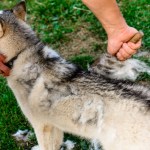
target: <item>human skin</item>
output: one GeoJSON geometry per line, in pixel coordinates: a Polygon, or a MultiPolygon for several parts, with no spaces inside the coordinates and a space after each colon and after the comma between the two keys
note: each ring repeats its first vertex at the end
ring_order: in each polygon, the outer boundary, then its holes
{"type": "MultiPolygon", "coordinates": [[[[107,49],[108,53],[109,53],[116,56],[119,60],[125,60],[130,57],[137,52],[137,49],[139,49],[141,45],[141,40],[135,44],[129,41],[138,31],[134,28],[128,26],[120,11],[118,6],[115,0],[82,0],[85,5],[91,10],[102,24],[108,36],[108,45],[107,49]]],[[[8,76],[10,71],[10,69],[4,64],[5,62],[5,58],[2,54],[0,57],[0,74],[3,74],[4,76],[8,76]]]]}
{"type": "Polygon", "coordinates": [[[1,54],[0,55],[0,74],[2,74],[4,76],[9,76],[10,72],[10,68],[9,68],[4,64],[5,62],[6,57],[1,54]]]}
{"type": "Polygon", "coordinates": [[[138,32],[135,28],[128,26],[124,18],[121,13],[116,1],[117,0],[82,0],[82,1],[95,15],[101,23],[107,34],[108,38],[108,42],[107,49],[108,53],[109,53],[116,56],[119,60],[125,60],[129,58],[138,51],[136,50],[139,49],[141,46],[141,40],[140,40],[136,43],[134,43],[130,42],[130,39],[138,32]]]}

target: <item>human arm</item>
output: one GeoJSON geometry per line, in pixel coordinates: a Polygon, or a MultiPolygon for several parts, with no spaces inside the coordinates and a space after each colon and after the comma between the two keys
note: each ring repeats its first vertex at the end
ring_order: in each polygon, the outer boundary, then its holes
{"type": "Polygon", "coordinates": [[[108,38],[108,44],[107,49],[109,54],[116,55],[119,60],[124,60],[130,57],[134,54],[135,54],[138,48],[140,48],[141,44],[141,40],[135,44],[131,42],[129,42],[132,37],[138,32],[136,29],[129,26],[127,24],[121,13],[119,8],[115,0],[82,0],[85,5],[92,11],[101,23],[105,30],[107,34],[108,38]]]}

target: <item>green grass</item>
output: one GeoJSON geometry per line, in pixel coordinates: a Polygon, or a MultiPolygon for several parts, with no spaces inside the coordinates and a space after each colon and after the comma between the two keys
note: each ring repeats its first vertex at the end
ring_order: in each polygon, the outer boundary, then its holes
{"type": "Polygon", "coordinates": [[[47,1],[43,2],[43,0],[38,0],[40,1],[35,1],[34,3],[29,1],[29,3],[28,3],[30,8],[28,12],[28,13],[32,15],[33,17],[31,21],[36,21],[36,24],[33,24],[33,28],[36,28],[36,30],[39,34],[43,41],[50,43],[55,43],[59,40],[61,40],[65,38],[65,34],[75,31],[76,27],[77,26],[79,22],[78,22],[84,15],[84,13],[80,10],[76,10],[75,7],[83,8],[86,9],[84,7],[79,0],[62,0],[60,3],[60,0],[55,0],[47,1]],[[35,15],[32,14],[35,13],[35,15]],[[36,13],[35,11],[36,9],[36,13]]]}
{"type": "Polygon", "coordinates": [[[123,0],[122,3],[122,11],[126,20],[129,25],[135,27],[139,30],[142,30],[144,32],[143,47],[144,48],[148,50],[149,49],[150,51],[150,2],[149,4],[148,0],[138,0],[140,1],[134,0],[130,1],[130,2],[126,0],[123,0]]]}
{"type": "Polygon", "coordinates": [[[14,96],[11,91],[8,87],[6,81],[1,76],[0,79],[0,113],[1,111],[0,120],[0,149],[13,150],[19,150],[22,148],[18,148],[18,147],[11,135],[17,131],[19,129],[26,129],[26,128],[30,129],[28,122],[25,119],[20,110],[20,109],[16,103],[15,97],[14,96]]]}
{"type": "Polygon", "coordinates": [[[76,64],[82,68],[83,70],[87,70],[88,65],[90,65],[94,62],[94,58],[92,56],[86,55],[81,55],[77,56],[74,56],[70,58],[70,61],[76,64]]]}
{"type": "MultiPolygon", "coordinates": [[[[76,34],[76,31],[80,29],[80,27],[88,23],[89,25],[85,28],[97,36],[104,41],[107,39],[106,35],[103,29],[100,24],[92,13],[82,4],[81,0],[36,0],[32,1],[28,0],[28,21],[43,41],[49,43],[53,47],[59,48],[62,44],[68,43],[70,39],[67,35],[70,34],[76,34]]],[[[18,145],[14,140],[11,135],[19,129],[31,129],[31,127],[21,112],[11,91],[8,87],[6,81],[2,78],[0,78],[0,113],[1,111],[0,120],[0,150],[22,150],[25,148],[18,145]]],[[[150,19],[149,21],[150,7],[149,0],[134,0],[130,1],[124,0],[120,1],[118,0],[120,6],[123,14],[126,20],[129,25],[143,31],[145,35],[143,41],[143,49],[148,51],[150,48],[150,19]]],[[[88,55],[76,55],[78,56],[73,56],[69,59],[81,66],[82,68],[86,69],[87,64],[93,62],[94,58],[88,55]]],[[[79,150],[88,150],[90,145],[89,143],[84,140],[81,140],[76,137],[67,134],[64,139],[72,139],[78,143],[76,149],[79,150]]],[[[17,0],[12,0],[14,1],[6,0],[1,0],[0,5],[0,9],[9,8],[14,5],[19,1],[17,0]]],[[[150,77],[146,74],[142,75],[139,80],[144,80],[149,81],[150,77]]],[[[139,58],[146,62],[150,66],[150,62],[148,58],[139,58]]],[[[96,51],[99,49],[99,46],[93,44],[93,50],[96,51]]]]}

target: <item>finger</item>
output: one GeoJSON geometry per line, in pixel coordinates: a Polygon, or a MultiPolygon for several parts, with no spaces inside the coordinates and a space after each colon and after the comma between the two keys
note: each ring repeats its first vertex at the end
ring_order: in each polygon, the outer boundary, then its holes
{"type": "Polygon", "coordinates": [[[1,54],[0,55],[0,61],[3,62],[5,62],[3,61],[7,58],[1,54]]]}
{"type": "Polygon", "coordinates": [[[136,53],[138,51],[135,49],[133,49],[129,47],[127,43],[124,43],[122,47],[126,53],[129,53],[127,54],[132,55],[136,53]]]}
{"type": "Polygon", "coordinates": [[[121,54],[119,51],[116,55],[119,61],[120,60],[121,61],[125,60],[125,59],[121,54]]]}
{"type": "Polygon", "coordinates": [[[115,55],[117,51],[115,51],[115,50],[111,48],[107,48],[108,53],[112,55],[115,55]]]}
{"type": "Polygon", "coordinates": [[[130,48],[135,50],[140,48],[142,43],[142,40],[139,40],[136,44],[131,42],[129,42],[127,43],[130,48]]]}
{"type": "Polygon", "coordinates": [[[131,57],[131,53],[130,55],[124,48],[121,48],[119,51],[119,52],[122,56],[123,57],[126,59],[127,58],[131,57]]]}
{"type": "Polygon", "coordinates": [[[10,69],[1,62],[0,63],[0,69],[2,73],[6,76],[9,76],[10,72],[10,69]]]}

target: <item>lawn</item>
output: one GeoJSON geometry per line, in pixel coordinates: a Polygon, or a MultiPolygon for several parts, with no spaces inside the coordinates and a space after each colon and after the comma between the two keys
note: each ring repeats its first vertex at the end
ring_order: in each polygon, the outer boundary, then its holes
{"type": "MultiPolygon", "coordinates": [[[[92,63],[95,58],[103,52],[106,51],[107,39],[106,35],[103,29],[100,24],[91,12],[84,6],[80,0],[62,0],[60,3],[60,0],[37,0],[31,1],[27,0],[28,11],[28,21],[41,39],[52,47],[56,49],[67,59],[71,60],[79,65],[84,69],[86,69],[87,64],[92,63]]],[[[12,134],[16,132],[19,129],[27,129],[32,130],[32,129],[28,122],[22,114],[10,89],[8,88],[6,80],[2,77],[0,77],[0,113],[1,111],[0,120],[0,150],[27,150],[31,148],[36,142],[34,138],[29,143],[23,144],[18,143],[13,139],[12,134]]],[[[149,0],[118,0],[118,3],[125,18],[128,24],[144,32],[143,44],[142,49],[144,51],[149,52],[150,48],[150,7],[149,0]]],[[[78,150],[90,150],[90,143],[84,140],[67,134],[64,140],[68,139],[72,140],[77,143],[75,149],[78,150]]],[[[17,0],[1,0],[0,5],[0,9],[9,8],[20,1],[17,0]]],[[[150,81],[150,77],[146,74],[144,74],[138,79],[144,81],[150,81]]],[[[149,58],[143,56],[138,59],[144,60],[149,66],[150,64],[149,58]]]]}

